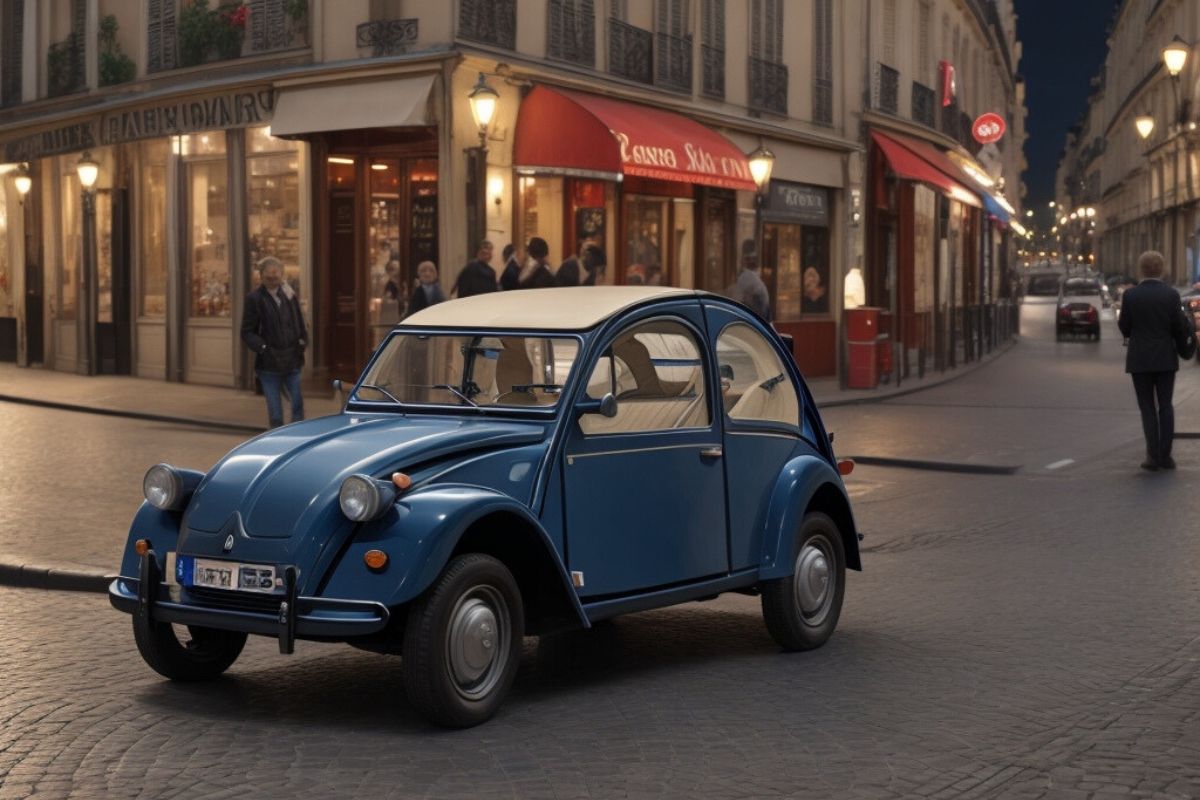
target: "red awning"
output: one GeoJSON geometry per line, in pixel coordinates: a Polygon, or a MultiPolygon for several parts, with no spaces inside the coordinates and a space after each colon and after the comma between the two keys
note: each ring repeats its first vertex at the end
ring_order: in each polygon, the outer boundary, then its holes
{"type": "Polygon", "coordinates": [[[927,183],[959,201],[978,208],[983,207],[978,194],[965,188],[955,177],[961,171],[948,158],[926,143],[908,137],[872,131],[872,139],[883,153],[892,171],[901,178],[927,183]]]}
{"type": "Polygon", "coordinates": [[[614,179],[627,175],[752,191],[756,189],[745,154],[725,137],[683,116],[666,111],[588,94],[540,86],[535,86],[521,103],[515,134],[514,165],[518,170],[587,175],[614,179]]]}

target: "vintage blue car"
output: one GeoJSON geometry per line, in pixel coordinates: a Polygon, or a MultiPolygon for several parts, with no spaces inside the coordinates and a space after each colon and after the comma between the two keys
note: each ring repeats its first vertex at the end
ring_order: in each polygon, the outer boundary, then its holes
{"type": "Polygon", "coordinates": [[[690,290],[644,287],[583,287],[502,292],[447,302],[419,312],[395,328],[375,353],[340,414],[293,424],[247,440],[205,473],[161,464],[150,469],[110,600],[117,609],[132,614],[135,644],[150,667],[172,680],[214,679],[237,659],[250,633],[278,638],[281,653],[291,653],[296,639],[345,642],[375,651],[402,654],[404,683],[411,703],[437,724],[460,727],[481,723],[497,711],[517,672],[524,636],[589,626],[617,615],[736,592],[760,595],[767,629],[785,651],[818,648],[832,635],[840,615],[847,569],[861,569],[856,527],[835,456],[814,403],[782,340],[744,307],[720,297],[690,290]]]}

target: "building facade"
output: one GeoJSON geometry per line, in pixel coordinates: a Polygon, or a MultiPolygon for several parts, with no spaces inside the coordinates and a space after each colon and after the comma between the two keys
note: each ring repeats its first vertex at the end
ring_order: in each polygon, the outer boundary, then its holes
{"type": "Polygon", "coordinates": [[[435,262],[446,290],[484,237],[499,249],[545,238],[555,266],[593,245],[606,254],[602,283],[664,283],[725,293],[746,256],[761,262],[775,327],[793,336],[796,359],[809,377],[839,373],[845,277],[859,267],[877,305],[889,278],[867,243],[874,128],[917,137],[965,157],[980,154],[962,145],[962,114],[999,108],[1011,127],[999,156],[1003,176],[1015,185],[1024,117],[1014,79],[1017,50],[1010,4],[960,0],[452,0],[0,0],[0,156],[5,172],[0,202],[0,359],[89,374],[104,372],[244,388],[254,385],[250,358],[238,340],[243,298],[259,280],[256,265],[266,255],[282,260],[314,333],[305,376],[313,381],[356,376],[384,332],[399,318],[421,261],[435,262]],[[946,122],[927,122],[922,87],[932,87],[937,62],[960,57],[963,93],[946,122]],[[909,51],[907,26],[918,7],[958,34],[938,39],[930,21],[919,50],[909,51]],[[890,101],[864,51],[912,78],[890,101]],[[495,93],[495,113],[482,132],[469,99],[480,85],[495,93]],[[770,181],[759,187],[750,168],[750,154],[766,149],[775,156],[770,181]],[[95,186],[80,186],[80,163],[98,165],[95,186]]]}
{"type": "Polygon", "coordinates": [[[1084,258],[1103,272],[1133,274],[1138,254],[1148,249],[1160,249],[1167,258],[1168,279],[1181,285],[1200,281],[1200,213],[1195,204],[1200,195],[1200,140],[1196,112],[1200,98],[1200,53],[1194,45],[1200,41],[1200,5],[1188,0],[1127,0],[1118,8],[1109,31],[1108,52],[1083,120],[1069,135],[1058,173],[1057,200],[1064,210],[1095,207],[1095,218],[1084,224],[1066,214],[1060,217],[1059,237],[1065,254],[1084,258]],[[1182,72],[1173,79],[1164,62],[1163,51],[1178,36],[1188,53],[1182,72]]]}

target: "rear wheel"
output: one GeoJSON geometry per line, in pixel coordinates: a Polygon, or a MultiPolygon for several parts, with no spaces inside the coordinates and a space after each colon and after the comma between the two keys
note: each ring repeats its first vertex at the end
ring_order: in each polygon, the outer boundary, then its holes
{"type": "Polygon", "coordinates": [[[410,702],[433,723],[448,727],[463,728],[479,724],[490,718],[500,706],[516,675],[523,639],[524,615],[521,594],[509,570],[499,560],[483,554],[468,554],[454,559],[430,589],[414,602],[409,612],[404,643],[404,681],[410,702]]]}
{"type": "Polygon", "coordinates": [[[169,623],[154,621],[141,625],[135,615],[133,626],[136,644],[141,655],[148,665],[158,673],[172,680],[183,681],[198,681],[215,679],[231,666],[239,656],[247,639],[248,634],[195,626],[174,626],[169,623]]]}
{"type": "Polygon", "coordinates": [[[762,586],[762,605],[764,620],[771,635],[785,651],[811,650],[821,646],[829,639],[836,627],[843,601],[845,581],[845,556],[840,532],[831,518],[822,513],[811,513],[805,516],[797,536],[798,543],[791,576],[766,582],[762,586]]]}

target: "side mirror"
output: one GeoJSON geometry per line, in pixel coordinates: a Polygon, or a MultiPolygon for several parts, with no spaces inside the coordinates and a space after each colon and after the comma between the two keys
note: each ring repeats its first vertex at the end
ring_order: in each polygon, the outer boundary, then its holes
{"type": "Polygon", "coordinates": [[[611,393],[606,393],[603,398],[596,400],[589,398],[581,401],[576,404],[576,411],[579,415],[592,414],[599,414],[608,418],[612,418],[616,416],[618,408],[616,397],[611,393]]]}

